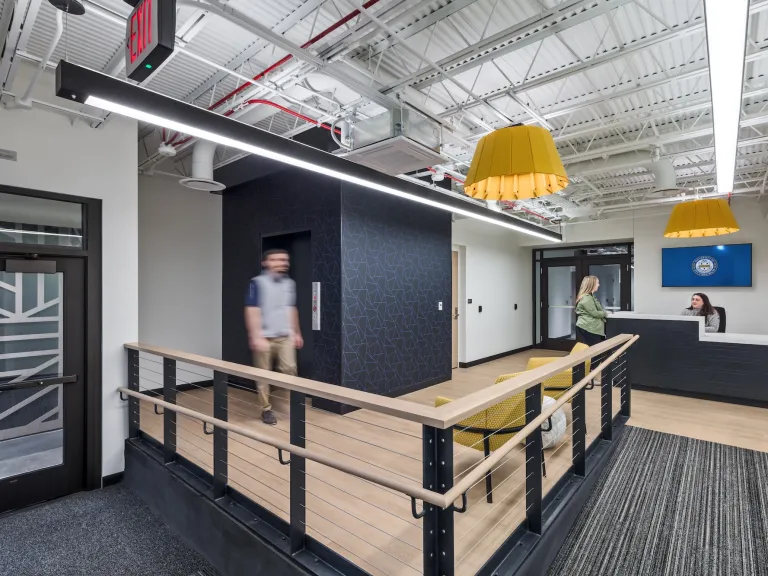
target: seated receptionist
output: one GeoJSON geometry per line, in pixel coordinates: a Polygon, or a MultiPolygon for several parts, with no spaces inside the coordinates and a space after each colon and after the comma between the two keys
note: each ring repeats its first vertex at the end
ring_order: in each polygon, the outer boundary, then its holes
{"type": "Polygon", "coordinates": [[[701,316],[705,317],[705,332],[710,333],[718,332],[720,322],[720,318],[718,313],[711,304],[709,299],[706,294],[700,293],[695,293],[692,297],[690,307],[683,310],[681,315],[690,316],[701,316]]]}

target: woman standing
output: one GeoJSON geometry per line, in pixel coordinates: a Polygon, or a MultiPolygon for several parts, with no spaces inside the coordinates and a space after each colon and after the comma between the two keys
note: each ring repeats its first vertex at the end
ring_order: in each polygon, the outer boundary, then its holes
{"type": "Polygon", "coordinates": [[[583,280],[577,297],[575,310],[577,315],[576,330],[576,341],[591,346],[605,340],[605,326],[607,315],[594,294],[599,289],[599,279],[595,276],[586,276],[583,280]]]}
{"type": "Polygon", "coordinates": [[[718,332],[720,324],[720,317],[718,313],[711,304],[707,295],[702,293],[695,293],[692,297],[690,307],[682,311],[682,315],[687,316],[701,316],[705,317],[705,332],[710,333],[714,333],[718,332]]]}

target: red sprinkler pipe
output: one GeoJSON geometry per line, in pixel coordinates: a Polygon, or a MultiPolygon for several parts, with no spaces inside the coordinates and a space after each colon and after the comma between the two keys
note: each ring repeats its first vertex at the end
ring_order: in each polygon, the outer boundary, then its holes
{"type": "MultiPolygon", "coordinates": [[[[523,206],[518,206],[521,210],[533,216],[535,216],[544,220],[551,223],[551,220],[542,215],[528,209],[523,206]]],[[[446,177],[459,183],[464,184],[464,181],[447,173],[443,173],[445,177],[446,177]]],[[[507,201],[502,201],[506,206],[511,207],[515,206],[518,203],[507,201]]],[[[428,167],[428,170],[433,173],[438,173],[438,171],[432,167],[428,167]]]]}
{"type": "MultiPolygon", "coordinates": [[[[360,14],[360,11],[356,9],[313,37],[305,43],[301,45],[301,49],[306,49],[319,41],[360,14]]],[[[294,58],[291,53],[279,60],[252,78],[257,81],[289,61],[294,58]]],[[[223,97],[209,108],[209,110],[215,109],[235,95],[239,93],[246,88],[247,84],[243,84],[223,97]]],[[[363,5],[367,9],[381,0],[370,0],[363,5]]]]}
{"type": "MultiPolygon", "coordinates": [[[[443,174],[444,176],[461,184],[464,184],[464,180],[461,179],[444,172],[443,174]]],[[[431,172],[437,174],[438,172],[437,170],[431,167],[426,168],[431,172]]]]}
{"type": "Polygon", "coordinates": [[[553,222],[550,219],[540,214],[528,209],[517,202],[507,201],[502,201],[503,204],[511,208],[516,206],[522,211],[530,215],[537,217],[551,223],[553,222]]]}
{"type": "MultiPolygon", "coordinates": [[[[360,11],[356,9],[324,30],[319,33],[301,46],[304,49],[316,43],[360,14],[360,11]]],[[[280,60],[276,62],[252,78],[252,80],[257,81],[289,61],[294,58],[292,54],[288,54],[280,60]]],[[[245,89],[249,85],[246,82],[223,97],[207,109],[212,110],[217,108],[225,102],[245,89]]],[[[175,137],[168,143],[177,146],[187,142],[190,138],[187,138],[175,144],[175,137]]],[[[367,9],[381,0],[370,0],[363,5],[367,9]]]]}

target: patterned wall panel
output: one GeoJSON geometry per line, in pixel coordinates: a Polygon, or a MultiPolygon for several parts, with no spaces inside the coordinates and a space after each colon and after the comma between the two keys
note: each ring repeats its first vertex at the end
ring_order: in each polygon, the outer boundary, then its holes
{"type": "Polygon", "coordinates": [[[445,380],[451,378],[451,214],[344,183],[342,187],[342,226],[341,247],[343,385],[385,395],[393,395],[417,388],[421,384],[445,380]],[[437,310],[440,300],[443,304],[443,311],[437,310]]]}
{"type": "Polygon", "coordinates": [[[337,180],[293,170],[287,170],[254,180],[228,190],[224,195],[223,212],[223,325],[222,346],[224,359],[245,364],[251,364],[243,318],[243,302],[248,280],[260,271],[260,236],[264,234],[287,233],[307,230],[311,231],[314,280],[322,282],[322,300],[323,306],[322,331],[313,333],[313,379],[334,384],[341,384],[341,266],[340,262],[341,238],[340,186],[337,180]]]}

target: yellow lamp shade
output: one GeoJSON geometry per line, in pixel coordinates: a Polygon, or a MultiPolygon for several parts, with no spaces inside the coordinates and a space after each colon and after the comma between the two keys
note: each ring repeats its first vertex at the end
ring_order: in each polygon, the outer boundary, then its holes
{"type": "Polygon", "coordinates": [[[682,203],[675,206],[670,216],[664,235],[668,238],[696,238],[729,234],[739,231],[739,226],[727,202],[722,199],[706,199],[682,203]]]}
{"type": "Polygon", "coordinates": [[[464,186],[465,193],[473,197],[488,200],[522,200],[556,193],[566,187],[569,181],[550,133],[542,127],[520,125],[503,128],[486,135],[479,141],[464,186]]]}

